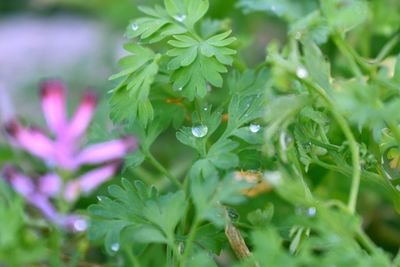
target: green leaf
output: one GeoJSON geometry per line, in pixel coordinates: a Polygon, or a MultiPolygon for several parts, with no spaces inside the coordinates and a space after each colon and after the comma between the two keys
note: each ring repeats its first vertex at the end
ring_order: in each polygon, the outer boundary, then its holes
{"type": "Polygon", "coordinates": [[[189,28],[193,28],[194,24],[202,18],[206,13],[208,9],[209,5],[208,0],[164,0],[165,7],[169,15],[185,25],[189,28]]]}
{"type": "Polygon", "coordinates": [[[211,176],[199,176],[191,177],[191,194],[199,219],[206,219],[211,221],[215,226],[222,226],[224,223],[224,212],[220,204],[234,205],[243,202],[245,199],[241,192],[245,189],[250,187],[254,184],[243,181],[237,181],[233,174],[227,174],[220,182],[216,173],[211,176]]]}
{"type": "Polygon", "coordinates": [[[129,92],[126,90],[119,90],[115,92],[111,95],[110,102],[110,117],[112,121],[116,122],[120,122],[125,120],[130,121],[130,122],[135,120],[137,116],[137,112],[138,108],[137,106],[137,102],[129,96],[129,92]]]}
{"type": "Polygon", "coordinates": [[[304,59],[305,65],[310,75],[324,90],[328,91],[331,89],[330,80],[330,66],[328,62],[327,62],[318,46],[310,40],[307,40],[303,42],[304,59]]]}
{"type": "Polygon", "coordinates": [[[264,140],[263,133],[261,130],[256,133],[254,133],[250,130],[248,126],[247,127],[243,127],[238,129],[233,132],[233,135],[245,141],[250,144],[257,144],[261,145],[262,144],[264,140]]]}
{"type": "Polygon", "coordinates": [[[195,244],[200,248],[205,248],[216,255],[219,255],[221,251],[224,242],[226,242],[226,238],[224,233],[222,229],[216,227],[212,224],[206,224],[202,226],[201,226],[197,229],[197,233],[195,241],[195,244]]]}
{"type": "Polygon", "coordinates": [[[89,230],[89,237],[92,239],[100,239],[104,240],[105,247],[108,253],[112,254],[116,252],[114,245],[122,246],[126,244],[121,244],[121,237],[122,231],[127,234],[136,236],[135,241],[139,243],[159,242],[166,243],[171,242],[174,236],[174,231],[176,226],[186,210],[186,203],[184,193],[180,191],[175,193],[159,196],[157,190],[153,187],[149,187],[140,181],[135,181],[134,187],[128,180],[122,179],[122,186],[113,185],[109,187],[108,191],[112,198],[103,197],[99,197],[99,203],[90,206],[88,210],[92,220],[91,226],[89,230]]]}
{"type": "Polygon", "coordinates": [[[181,143],[193,148],[199,152],[200,153],[202,153],[202,151],[205,146],[206,139],[204,138],[199,138],[195,137],[192,133],[192,128],[190,127],[183,127],[176,133],[176,137],[181,143]]]}
{"type": "Polygon", "coordinates": [[[233,60],[232,55],[236,54],[236,51],[227,47],[236,39],[229,37],[230,31],[221,34],[215,35],[204,41],[189,35],[175,35],[173,40],[167,42],[175,48],[169,50],[167,54],[172,58],[168,64],[168,68],[173,71],[174,89],[179,91],[183,90],[183,94],[191,100],[197,97],[204,97],[207,92],[207,84],[209,83],[216,87],[221,87],[223,82],[221,73],[227,72],[226,65],[231,65],[233,60]]]}
{"type": "Polygon", "coordinates": [[[309,103],[310,99],[308,95],[301,94],[299,95],[290,95],[280,96],[274,99],[267,107],[265,113],[265,120],[268,125],[265,130],[265,136],[266,140],[271,140],[281,129],[285,129],[293,120],[300,110],[309,103]]]}
{"type": "Polygon", "coordinates": [[[205,252],[199,252],[193,256],[190,260],[188,264],[188,266],[195,267],[205,267],[203,266],[212,267],[216,267],[218,266],[215,262],[212,256],[211,256],[205,252]]]}
{"type": "Polygon", "coordinates": [[[176,34],[181,34],[186,32],[187,30],[183,25],[177,24],[175,20],[169,16],[165,9],[157,5],[153,8],[147,7],[140,7],[139,9],[149,17],[145,17],[139,18],[131,22],[127,28],[126,33],[127,38],[134,38],[139,37],[143,40],[148,43],[152,43],[160,41],[169,36],[176,34]]]}
{"type": "Polygon", "coordinates": [[[247,215],[247,218],[252,225],[259,227],[266,227],[270,222],[273,216],[274,212],[274,207],[272,203],[268,203],[267,207],[264,209],[263,210],[259,209],[256,210],[251,212],[247,215]]]}
{"type": "Polygon", "coordinates": [[[119,73],[112,76],[109,78],[112,80],[124,77],[117,87],[111,90],[113,94],[111,98],[111,117],[114,121],[131,120],[138,118],[140,122],[146,125],[154,116],[153,108],[149,98],[150,89],[159,70],[158,62],[161,56],[159,54],[155,54],[152,50],[136,44],[125,44],[125,49],[133,54],[122,59],[119,63],[124,70],[119,73]]]}
{"type": "Polygon", "coordinates": [[[369,12],[369,10],[367,2],[363,0],[331,0],[329,1],[321,1],[321,9],[333,31],[338,30],[344,32],[346,32],[361,24],[367,20],[369,12]]]}
{"type": "Polygon", "coordinates": [[[239,0],[238,6],[243,9],[246,13],[250,12],[259,11],[264,11],[279,17],[281,17],[290,22],[305,16],[308,13],[318,7],[318,1],[310,1],[300,2],[296,0],[282,0],[278,1],[272,0],[239,0]]]}
{"type": "Polygon", "coordinates": [[[330,33],[330,29],[325,18],[322,17],[319,11],[315,11],[291,24],[289,33],[297,39],[306,39],[313,40],[315,43],[320,44],[326,43],[328,39],[330,33]]]}
{"type": "Polygon", "coordinates": [[[216,167],[220,169],[228,169],[236,167],[239,163],[239,159],[238,157],[233,151],[238,145],[237,143],[229,139],[219,139],[209,150],[207,155],[207,159],[216,167]]]}

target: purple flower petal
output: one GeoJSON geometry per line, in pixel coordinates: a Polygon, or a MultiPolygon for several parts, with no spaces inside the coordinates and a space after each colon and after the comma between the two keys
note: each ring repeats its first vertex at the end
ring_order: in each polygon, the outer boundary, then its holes
{"type": "Polygon", "coordinates": [[[46,119],[48,125],[51,130],[57,135],[62,134],[65,129],[66,125],[66,108],[65,103],[66,95],[66,87],[62,81],[56,80],[47,80],[42,82],[40,86],[43,112],[46,119]]]}
{"type": "Polygon", "coordinates": [[[49,173],[39,178],[39,183],[38,188],[40,192],[47,196],[52,197],[56,196],[60,191],[62,187],[62,181],[60,177],[57,174],[53,173],[49,173]]]}
{"type": "Polygon", "coordinates": [[[32,154],[45,160],[51,161],[53,159],[54,149],[54,145],[53,141],[48,138],[42,131],[37,128],[25,128],[20,125],[17,121],[11,121],[6,124],[5,129],[8,134],[14,139],[16,143],[26,150],[32,154]]]}
{"type": "Polygon", "coordinates": [[[7,179],[14,189],[17,192],[25,198],[26,198],[35,191],[35,187],[33,183],[30,178],[17,171],[16,169],[9,165],[6,165],[3,170],[4,177],[7,179]]]}
{"type": "Polygon", "coordinates": [[[117,159],[124,157],[127,153],[131,151],[137,147],[137,140],[133,137],[130,136],[123,139],[114,140],[104,143],[96,144],[88,147],[81,152],[78,156],[77,160],[78,164],[95,164],[117,159]]]}
{"type": "Polygon", "coordinates": [[[34,184],[29,177],[28,177],[14,169],[12,166],[6,166],[3,171],[5,177],[10,183],[16,192],[23,196],[28,203],[33,206],[40,210],[47,218],[54,222],[56,222],[58,218],[57,211],[50,202],[47,196],[40,192],[36,192],[36,189],[34,184]]]}
{"type": "Polygon", "coordinates": [[[69,138],[73,139],[78,137],[82,135],[85,131],[90,123],[97,103],[97,97],[95,92],[90,90],[86,90],[84,94],[82,100],[75,113],[69,125],[67,134],[69,138]]]}
{"type": "Polygon", "coordinates": [[[76,180],[69,182],[66,186],[64,196],[67,201],[72,201],[76,200],[81,192],[88,193],[93,190],[101,184],[110,179],[116,173],[122,163],[118,161],[95,169],[88,172],[83,175],[76,180]]]}
{"type": "Polygon", "coordinates": [[[79,166],[79,165],[76,159],[77,151],[78,149],[77,144],[68,140],[64,139],[58,139],[55,144],[55,164],[61,168],[66,170],[75,171],[79,166]]]}
{"type": "Polygon", "coordinates": [[[27,201],[33,206],[40,210],[46,218],[47,218],[54,223],[58,224],[59,222],[59,216],[57,212],[57,211],[53,205],[49,200],[48,197],[40,193],[35,193],[27,197],[27,201]]]}
{"type": "Polygon", "coordinates": [[[72,202],[78,198],[80,193],[80,186],[79,181],[70,181],[66,186],[64,192],[64,197],[66,201],[72,202]]]}

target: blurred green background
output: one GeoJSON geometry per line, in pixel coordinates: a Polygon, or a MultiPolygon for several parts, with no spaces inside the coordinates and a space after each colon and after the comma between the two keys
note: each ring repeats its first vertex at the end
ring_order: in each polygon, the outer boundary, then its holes
{"type": "MultiPolygon", "coordinates": [[[[128,40],[124,36],[124,32],[131,19],[141,16],[137,6],[146,5],[162,4],[162,0],[90,0],[86,1],[76,0],[34,0],[28,1],[15,0],[0,2],[0,122],[4,122],[11,117],[19,116],[35,123],[43,124],[43,119],[40,113],[39,101],[37,91],[38,82],[44,78],[55,77],[63,79],[70,87],[69,100],[71,111],[78,101],[81,91],[89,86],[97,89],[102,97],[101,115],[108,116],[106,92],[113,86],[108,82],[108,77],[117,71],[117,62],[125,53],[122,48],[122,44],[128,40]]],[[[264,60],[266,44],[272,39],[284,39],[286,35],[286,26],[276,18],[265,16],[265,13],[257,13],[247,17],[237,6],[237,1],[231,0],[212,0],[207,16],[213,19],[222,19],[233,28],[234,33],[240,41],[241,53],[246,62],[252,67],[264,60]]]]}

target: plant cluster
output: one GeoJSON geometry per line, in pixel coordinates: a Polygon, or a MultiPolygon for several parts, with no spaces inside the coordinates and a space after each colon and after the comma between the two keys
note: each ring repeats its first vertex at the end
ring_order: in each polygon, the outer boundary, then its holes
{"type": "MultiPolygon", "coordinates": [[[[29,250],[30,260],[46,256],[46,245],[34,238],[26,240],[30,235],[51,235],[51,231],[58,231],[57,238],[49,238],[48,243],[67,248],[68,255],[58,255],[62,261],[78,265],[89,258],[88,253],[94,251],[107,262],[119,266],[400,266],[398,212],[400,208],[400,65],[399,45],[400,4],[393,0],[312,0],[306,1],[238,0],[235,7],[247,14],[256,13],[273,18],[287,28],[286,42],[271,41],[266,48],[266,57],[255,67],[248,67],[242,52],[246,44],[245,37],[233,31],[230,21],[205,18],[210,4],[208,0],[164,0],[162,5],[139,7],[144,16],[131,21],[126,30],[127,42],[124,47],[128,54],[119,61],[121,71],[110,78],[115,86],[110,91],[110,118],[121,134],[137,137],[137,149],[127,155],[120,179],[113,180],[110,185],[86,211],[90,217],[87,239],[81,234],[76,240],[55,221],[40,232],[24,219],[23,204],[5,185],[1,185],[0,218],[4,218],[6,232],[0,229],[0,260],[5,260],[11,249],[14,256],[29,250]],[[32,251],[27,248],[33,244],[40,244],[32,251]],[[25,238],[10,236],[15,233],[25,238]]],[[[83,163],[95,164],[121,158],[135,147],[135,139],[129,138],[113,142],[82,153],[83,163]]],[[[12,187],[32,205],[36,203],[14,183],[15,172],[8,171],[4,176],[10,180],[12,187]]],[[[20,145],[36,156],[42,157],[43,147],[38,148],[39,154],[20,141],[20,145]]],[[[15,125],[7,132],[19,140],[15,125]]],[[[73,198],[85,189],[79,182],[73,198]]],[[[11,265],[21,264],[16,256],[12,260],[11,265]]]]}

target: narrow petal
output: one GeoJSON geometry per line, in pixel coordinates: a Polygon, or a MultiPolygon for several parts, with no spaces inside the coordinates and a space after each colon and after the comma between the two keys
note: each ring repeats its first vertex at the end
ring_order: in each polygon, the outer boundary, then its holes
{"type": "Polygon", "coordinates": [[[78,164],[95,164],[103,162],[122,158],[128,153],[137,147],[137,140],[133,137],[130,136],[125,138],[111,141],[104,143],[96,144],[88,147],[81,152],[78,156],[77,160],[78,164]]]}
{"type": "Polygon", "coordinates": [[[42,108],[48,125],[51,130],[56,134],[62,134],[66,124],[66,86],[61,81],[57,80],[47,80],[42,82],[40,86],[41,95],[42,103],[42,108]]]}
{"type": "Polygon", "coordinates": [[[38,187],[40,192],[47,196],[52,197],[56,196],[60,191],[62,186],[62,181],[60,177],[57,174],[53,173],[49,173],[39,178],[39,183],[38,187]]]}
{"type": "Polygon", "coordinates": [[[88,172],[80,177],[78,179],[80,186],[81,190],[86,193],[90,192],[91,191],[112,177],[117,171],[121,165],[121,162],[115,162],[93,170],[88,172]]]}
{"type": "Polygon", "coordinates": [[[59,222],[59,215],[57,211],[53,205],[46,196],[40,193],[35,193],[31,195],[27,198],[27,199],[30,204],[40,210],[43,215],[54,223],[58,224],[59,222]]]}
{"type": "Polygon", "coordinates": [[[97,97],[95,92],[91,90],[87,90],[84,94],[80,103],[69,125],[68,124],[68,129],[67,134],[69,138],[76,138],[82,135],[85,131],[90,123],[96,107],[97,101],[97,97]]]}
{"type": "Polygon", "coordinates": [[[116,173],[120,166],[122,162],[118,161],[107,165],[93,170],[86,173],[74,181],[69,182],[66,187],[64,194],[65,199],[70,202],[76,200],[79,196],[81,192],[86,193],[90,192],[103,183],[109,179],[116,173]]]}
{"type": "Polygon", "coordinates": [[[6,124],[5,127],[6,132],[13,138],[16,143],[29,152],[33,155],[41,158],[48,161],[53,161],[54,147],[53,141],[48,138],[40,129],[31,127],[32,128],[26,128],[22,127],[19,123],[15,121],[11,121],[6,124]]]}
{"type": "Polygon", "coordinates": [[[4,176],[9,182],[16,192],[23,196],[25,198],[26,198],[31,194],[33,193],[35,189],[35,185],[34,184],[30,178],[17,171],[16,169],[9,165],[6,165],[3,169],[3,174],[4,176]]]}

